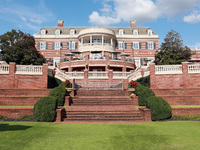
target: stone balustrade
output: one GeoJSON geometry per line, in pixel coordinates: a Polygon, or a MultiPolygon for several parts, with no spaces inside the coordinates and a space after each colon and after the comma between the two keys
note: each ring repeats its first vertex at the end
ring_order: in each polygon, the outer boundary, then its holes
{"type": "Polygon", "coordinates": [[[200,64],[191,64],[193,65],[188,65],[188,73],[200,73],[200,64]]]}
{"type": "Polygon", "coordinates": [[[182,74],[182,65],[156,65],[155,68],[155,74],[182,74]]]}
{"type": "Polygon", "coordinates": [[[19,74],[34,75],[42,75],[43,73],[43,66],[39,66],[27,65],[16,65],[16,67],[15,74],[19,74]]]}
{"type": "Polygon", "coordinates": [[[0,74],[9,74],[9,65],[0,65],[0,74]]]}

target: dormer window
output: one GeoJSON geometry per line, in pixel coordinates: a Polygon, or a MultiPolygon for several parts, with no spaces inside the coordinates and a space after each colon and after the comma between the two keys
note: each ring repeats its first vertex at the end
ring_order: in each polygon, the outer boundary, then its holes
{"type": "Polygon", "coordinates": [[[59,29],[55,31],[55,35],[58,36],[60,35],[61,31],[59,29]]]}
{"type": "Polygon", "coordinates": [[[41,35],[44,36],[46,35],[46,30],[44,29],[41,30],[41,35]]]}
{"type": "Polygon", "coordinates": [[[148,35],[151,36],[152,36],[152,30],[148,30],[148,35]]]}
{"type": "Polygon", "coordinates": [[[74,28],[73,30],[72,28],[70,31],[70,36],[74,36],[75,32],[74,28]]]}
{"type": "Polygon", "coordinates": [[[138,36],[138,30],[136,28],[134,31],[133,29],[133,34],[134,36],[138,36]]]}
{"type": "Polygon", "coordinates": [[[123,29],[120,29],[119,32],[119,36],[123,36],[124,32],[123,29]]]}

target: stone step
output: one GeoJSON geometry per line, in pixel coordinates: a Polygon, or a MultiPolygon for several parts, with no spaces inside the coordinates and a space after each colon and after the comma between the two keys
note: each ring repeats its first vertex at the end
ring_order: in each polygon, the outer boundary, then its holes
{"type": "Polygon", "coordinates": [[[71,106],[99,106],[100,105],[105,106],[110,105],[108,106],[113,106],[120,105],[118,106],[124,105],[128,105],[131,103],[84,103],[86,104],[82,103],[73,103],[75,104],[71,104],[71,106]]]}
{"type": "Polygon", "coordinates": [[[128,94],[128,92],[119,90],[78,90],[77,93],[78,96],[127,96],[128,94]]]}
{"type": "Polygon", "coordinates": [[[73,119],[64,118],[64,121],[131,121],[133,122],[136,121],[134,122],[143,121],[142,117],[140,118],[71,118],[73,119]]]}

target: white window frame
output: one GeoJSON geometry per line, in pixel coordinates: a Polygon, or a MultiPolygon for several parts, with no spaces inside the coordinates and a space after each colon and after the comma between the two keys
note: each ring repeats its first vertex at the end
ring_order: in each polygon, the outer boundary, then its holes
{"type": "Polygon", "coordinates": [[[70,36],[74,36],[75,35],[75,31],[76,30],[72,29],[70,31],[70,36]]]}
{"type": "Polygon", "coordinates": [[[138,36],[138,30],[133,30],[133,34],[134,36],[138,36]]]}
{"type": "Polygon", "coordinates": [[[45,36],[46,35],[46,31],[47,30],[43,29],[41,31],[41,36],[45,36]]]}
{"type": "Polygon", "coordinates": [[[139,49],[139,42],[133,42],[133,47],[131,48],[135,49],[139,49]]]}
{"type": "Polygon", "coordinates": [[[69,49],[75,49],[75,42],[70,42],[69,45],[69,49]]]}
{"type": "Polygon", "coordinates": [[[152,36],[152,30],[148,30],[148,35],[151,36],[152,36]]]}
{"type": "Polygon", "coordinates": [[[60,50],[60,42],[55,42],[54,45],[54,49],[56,50],[60,50]]]}
{"type": "Polygon", "coordinates": [[[56,30],[55,33],[56,36],[59,36],[60,34],[60,30],[56,30]]]}
{"type": "Polygon", "coordinates": [[[147,44],[148,49],[154,49],[154,43],[152,42],[148,42],[148,46],[147,44]]]}
{"type": "Polygon", "coordinates": [[[125,43],[123,42],[118,42],[118,49],[124,49],[125,45],[125,43]]]}
{"type": "Polygon", "coordinates": [[[123,36],[124,32],[123,28],[122,30],[121,28],[119,31],[119,36],[123,36]]]}
{"type": "Polygon", "coordinates": [[[46,42],[40,42],[40,50],[46,50],[46,42]]]}

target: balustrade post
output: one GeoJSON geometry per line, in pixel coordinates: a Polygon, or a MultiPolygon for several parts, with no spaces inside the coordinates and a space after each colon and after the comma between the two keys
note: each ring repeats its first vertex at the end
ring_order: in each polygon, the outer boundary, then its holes
{"type": "Polygon", "coordinates": [[[113,77],[113,70],[108,70],[108,80],[111,81],[112,81],[113,77]]]}
{"type": "Polygon", "coordinates": [[[125,56],[122,57],[123,59],[124,68],[123,66],[123,72],[126,72],[126,57],[125,56]]]}
{"type": "Polygon", "coordinates": [[[88,78],[88,70],[84,70],[84,81],[87,82],[88,78]]]}
{"type": "Polygon", "coordinates": [[[42,71],[43,75],[42,73],[43,79],[42,83],[43,82],[46,82],[42,85],[44,85],[44,89],[47,89],[48,83],[48,64],[43,64],[43,70],[42,71]]]}
{"type": "Polygon", "coordinates": [[[188,63],[186,62],[182,62],[182,66],[183,78],[183,84],[179,84],[183,87],[187,87],[192,83],[188,82],[188,63]],[[188,84],[189,84],[189,85],[188,86],[188,84]]]}
{"type": "Polygon", "coordinates": [[[156,82],[155,69],[155,63],[151,63],[150,66],[150,88],[155,88],[156,86],[156,82]]]}
{"type": "Polygon", "coordinates": [[[12,85],[11,89],[17,88],[18,84],[17,86],[17,80],[15,83],[15,77],[16,63],[14,62],[10,62],[9,65],[9,73],[10,81],[8,82],[13,82],[9,85],[12,85]]]}

